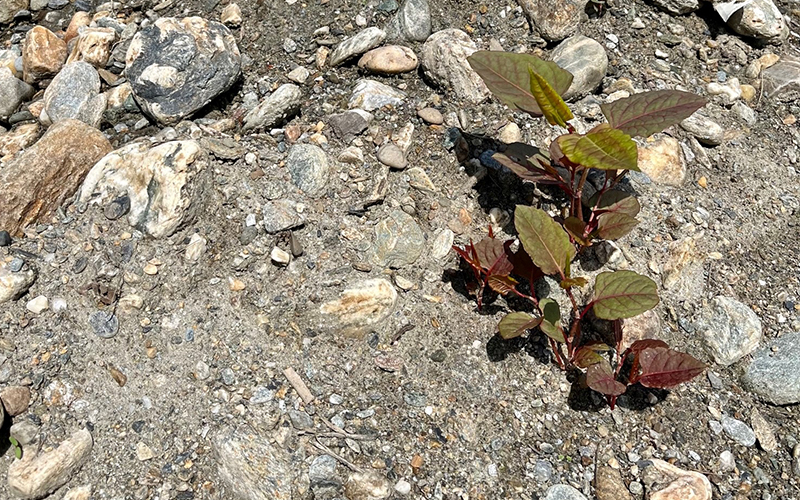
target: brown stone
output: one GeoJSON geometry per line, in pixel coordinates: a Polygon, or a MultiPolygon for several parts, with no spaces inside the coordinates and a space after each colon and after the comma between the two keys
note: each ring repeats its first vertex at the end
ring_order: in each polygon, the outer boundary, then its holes
{"type": "Polygon", "coordinates": [[[11,386],[0,391],[0,400],[2,400],[2,404],[9,416],[14,417],[21,414],[27,410],[31,396],[29,388],[22,386],[11,386]]]}
{"type": "Polygon", "coordinates": [[[359,68],[363,68],[375,73],[390,74],[395,74],[409,72],[415,70],[418,65],[418,60],[413,50],[407,47],[395,45],[390,45],[371,50],[362,56],[358,63],[359,68]]]}
{"type": "Polygon", "coordinates": [[[680,145],[676,139],[669,137],[665,137],[638,149],[638,166],[654,183],[679,187],[684,183],[686,172],[680,145]]]}
{"type": "Polygon", "coordinates": [[[92,17],[90,13],[83,11],[79,11],[74,14],[68,26],[64,36],[65,43],[69,43],[69,41],[77,36],[80,28],[89,26],[92,20],[92,17]]]}
{"type": "Polygon", "coordinates": [[[44,26],[34,26],[26,35],[23,47],[23,73],[25,82],[31,83],[56,74],[62,67],[67,57],[67,44],[44,26]]]}
{"type": "Polygon", "coordinates": [[[597,500],[630,500],[631,496],[621,477],[620,472],[609,466],[599,466],[596,468],[595,481],[595,492],[597,500]]]}
{"type": "Polygon", "coordinates": [[[116,32],[111,28],[88,28],[79,35],[72,51],[67,60],[67,64],[78,61],[84,61],[98,68],[104,68],[109,60],[112,46],[116,39],[116,32]]]}
{"type": "Polygon", "coordinates": [[[0,197],[0,227],[19,236],[25,226],[52,212],[77,190],[86,175],[96,162],[112,150],[111,145],[99,130],[74,119],[67,119],[52,126],[38,142],[12,159],[0,172],[0,185],[4,186],[5,196],[0,197]]]}
{"type": "Polygon", "coordinates": [[[21,151],[34,143],[39,137],[40,131],[40,127],[38,123],[25,123],[18,126],[4,135],[0,136],[0,158],[4,162],[10,161],[12,155],[21,151]]]}

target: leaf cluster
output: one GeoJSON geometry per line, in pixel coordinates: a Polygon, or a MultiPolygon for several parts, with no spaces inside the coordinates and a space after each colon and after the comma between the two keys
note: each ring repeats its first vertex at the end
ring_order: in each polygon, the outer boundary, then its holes
{"type": "Polygon", "coordinates": [[[528,154],[532,148],[523,144],[513,144],[503,153],[494,154],[494,158],[515,173],[524,181],[555,186],[563,191],[569,200],[568,216],[552,216],[540,208],[520,205],[515,209],[515,224],[520,243],[514,251],[515,240],[500,241],[491,233],[476,244],[470,243],[463,248],[453,247],[472,271],[477,280],[473,288],[480,308],[487,287],[501,295],[519,297],[530,302],[534,312],[511,312],[500,321],[498,331],[505,340],[539,331],[547,337],[557,362],[564,369],[577,368],[585,372],[587,387],[607,396],[611,407],[631,383],[654,388],[671,388],[702,373],[705,366],[692,356],[672,349],[661,340],[639,340],[623,350],[622,321],[652,309],[659,301],[656,284],[650,279],[631,271],[602,272],[596,276],[590,302],[580,305],[572,289],[589,285],[585,278],[571,276],[571,263],[578,253],[602,240],[615,240],[625,236],[638,224],[639,202],[632,195],[616,188],[629,170],[639,171],[637,145],[633,137],[646,137],[682,121],[706,103],[702,97],[675,89],[640,93],[600,106],[607,122],[579,134],[572,124],[573,114],[561,96],[572,84],[572,74],[554,64],[531,55],[499,52],[476,52],[467,60],[492,92],[510,108],[543,117],[552,125],[567,130],[550,144],[547,153],[528,154]],[[615,333],[613,345],[582,341],[582,320],[591,311],[596,318],[612,321],[615,333]],[[572,311],[562,312],[556,300],[536,297],[534,283],[545,274],[557,278],[572,303],[572,311]],[[599,171],[603,180],[602,186],[589,199],[584,198],[587,177],[591,169],[599,171]]]}

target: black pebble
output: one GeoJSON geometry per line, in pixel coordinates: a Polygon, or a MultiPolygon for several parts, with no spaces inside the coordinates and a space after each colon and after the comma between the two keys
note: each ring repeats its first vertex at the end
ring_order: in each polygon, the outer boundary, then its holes
{"type": "Polygon", "coordinates": [[[7,231],[1,229],[0,234],[0,247],[3,247],[8,246],[12,243],[12,239],[10,235],[7,231]]]}
{"type": "Polygon", "coordinates": [[[105,217],[110,220],[116,220],[127,214],[130,209],[130,198],[126,195],[117,198],[107,205],[104,210],[105,217]]]}

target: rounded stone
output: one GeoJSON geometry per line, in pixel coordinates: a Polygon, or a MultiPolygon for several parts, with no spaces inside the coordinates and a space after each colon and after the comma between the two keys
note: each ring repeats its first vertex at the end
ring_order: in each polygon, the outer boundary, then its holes
{"type": "Polygon", "coordinates": [[[606,74],[608,63],[608,57],[604,47],[598,42],[588,37],[581,35],[576,35],[565,40],[556,47],[551,55],[551,60],[574,75],[573,81],[569,89],[561,96],[566,100],[578,98],[592,92],[599,86],[606,74]]]}
{"type": "Polygon", "coordinates": [[[327,182],[330,168],[327,155],[322,149],[317,146],[309,144],[296,144],[290,150],[286,162],[286,164],[295,185],[308,195],[314,197],[322,195],[327,182]]]}
{"type": "Polygon", "coordinates": [[[387,143],[380,148],[377,153],[377,157],[380,162],[392,168],[403,170],[407,165],[405,155],[401,148],[392,143],[387,143]]]}
{"type": "Polygon", "coordinates": [[[431,107],[427,107],[418,111],[418,116],[424,121],[430,124],[441,125],[444,121],[442,113],[436,109],[431,107]]]}
{"type": "Polygon", "coordinates": [[[404,46],[394,45],[390,45],[371,50],[362,56],[358,63],[359,67],[374,73],[387,74],[395,74],[409,72],[415,70],[418,65],[418,60],[413,50],[404,46]]]}

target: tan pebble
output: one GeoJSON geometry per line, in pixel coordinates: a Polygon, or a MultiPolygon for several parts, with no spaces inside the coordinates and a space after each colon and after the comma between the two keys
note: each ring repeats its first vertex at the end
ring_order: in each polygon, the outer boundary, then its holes
{"type": "Polygon", "coordinates": [[[443,123],[443,117],[440,111],[434,108],[427,107],[418,111],[418,116],[424,121],[430,124],[439,125],[443,123]]]}
{"type": "Polygon", "coordinates": [[[72,39],[77,36],[80,28],[89,26],[91,22],[91,13],[80,11],[74,14],[68,26],[64,36],[64,40],[67,44],[72,39]]]}
{"type": "Polygon", "coordinates": [[[705,189],[706,187],[707,189],[707,179],[705,176],[701,176],[698,180],[697,182],[699,186],[705,189]]]}
{"type": "Polygon", "coordinates": [[[149,359],[153,359],[155,358],[157,354],[157,350],[156,348],[151,346],[151,347],[146,348],[146,355],[149,359]]]}
{"type": "Polygon", "coordinates": [[[124,373],[117,369],[113,367],[109,367],[108,369],[111,376],[114,380],[120,387],[124,387],[127,381],[127,377],[124,373]]]}
{"type": "Polygon", "coordinates": [[[409,72],[417,68],[418,64],[418,60],[413,50],[407,47],[395,45],[391,45],[371,50],[364,54],[358,63],[359,67],[375,73],[394,74],[409,72]]]}
{"type": "Polygon", "coordinates": [[[795,124],[797,120],[795,116],[793,114],[789,114],[783,119],[783,123],[786,125],[791,125],[795,124]]]}
{"type": "Polygon", "coordinates": [[[780,60],[780,56],[776,54],[772,53],[768,53],[761,56],[757,60],[760,64],[762,71],[776,64],[780,60]]]}
{"type": "Polygon", "coordinates": [[[236,278],[229,278],[229,289],[232,291],[239,291],[244,290],[246,286],[244,282],[236,278]]]}
{"type": "Polygon", "coordinates": [[[242,22],[242,15],[241,8],[235,3],[231,3],[226,6],[223,10],[220,17],[220,21],[227,26],[234,27],[239,26],[242,22]]]}
{"type": "Polygon", "coordinates": [[[26,411],[30,402],[31,396],[30,389],[23,386],[12,386],[4,389],[0,393],[0,398],[7,414],[12,417],[19,415],[26,411]]]}
{"type": "Polygon", "coordinates": [[[742,98],[747,102],[751,102],[755,98],[756,94],[756,90],[754,86],[747,84],[742,84],[741,87],[742,98]]]}
{"type": "Polygon", "coordinates": [[[144,270],[145,274],[152,275],[156,275],[158,272],[158,267],[151,263],[147,263],[149,264],[145,265],[144,270]]]}

